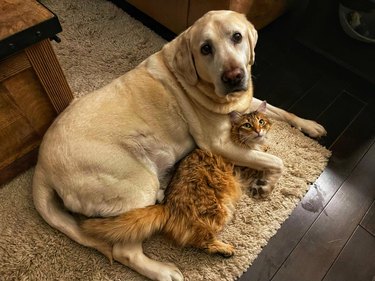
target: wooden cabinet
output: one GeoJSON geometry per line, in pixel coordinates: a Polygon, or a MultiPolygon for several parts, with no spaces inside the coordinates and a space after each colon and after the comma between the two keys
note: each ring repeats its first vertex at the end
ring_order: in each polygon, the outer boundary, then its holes
{"type": "Polygon", "coordinates": [[[199,18],[207,12],[211,10],[220,10],[227,9],[246,14],[248,18],[258,30],[266,26],[285,12],[292,4],[294,0],[151,0],[111,0],[114,2],[121,5],[121,2],[127,2],[173,32],[179,34],[190,26],[199,18]]]}
{"type": "Polygon", "coordinates": [[[73,96],[47,36],[54,35],[53,29],[58,32],[61,28],[55,15],[35,1],[5,0],[0,5],[0,50],[0,98],[0,184],[7,181],[36,162],[38,148],[44,134],[57,115],[69,104],[73,96]],[[56,27],[51,29],[51,25],[56,27]]]}

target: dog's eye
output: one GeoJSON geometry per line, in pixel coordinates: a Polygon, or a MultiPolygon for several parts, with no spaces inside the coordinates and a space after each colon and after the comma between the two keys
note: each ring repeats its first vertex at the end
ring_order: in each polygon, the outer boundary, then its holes
{"type": "Polygon", "coordinates": [[[232,41],[235,43],[240,43],[242,40],[242,36],[239,32],[235,32],[232,36],[232,41]]]}
{"type": "Polygon", "coordinates": [[[206,43],[207,44],[202,45],[201,48],[201,53],[204,55],[208,55],[212,53],[212,49],[211,45],[206,43]]]}

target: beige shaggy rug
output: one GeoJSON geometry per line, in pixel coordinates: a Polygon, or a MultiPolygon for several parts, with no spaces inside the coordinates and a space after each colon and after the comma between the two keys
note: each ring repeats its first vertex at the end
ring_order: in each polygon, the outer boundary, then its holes
{"type": "MultiPolygon", "coordinates": [[[[286,167],[285,173],[270,198],[263,200],[254,200],[245,194],[239,204],[233,220],[226,228],[223,234],[223,240],[232,243],[236,249],[235,257],[227,259],[217,256],[210,256],[199,250],[189,248],[185,249],[177,248],[161,237],[155,237],[144,243],[145,253],[152,258],[177,264],[187,280],[195,281],[204,280],[233,280],[240,276],[250,265],[307,191],[309,184],[315,181],[327,164],[330,152],[298,131],[285,124],[276,122],[269,134],[270,152],[282,158],[286,167]]],[[[139,281],[145,278],[118,263],[111,265],[106,258],[94,250],[78,245],[57,231],[49,227],[38,215],[33,206],[31,192],[32,168],[0,188],[0,280],[112,280],[139,281]]],[[[76,96],[82,96],[101,86],[135,66],[148,56],[161,48],[165,41],[109,2],[102,0],[44,0],[45,4],[58,15],[64,30],[61,34],[62,43],[53,45],[69,82],[76,96]]]]}

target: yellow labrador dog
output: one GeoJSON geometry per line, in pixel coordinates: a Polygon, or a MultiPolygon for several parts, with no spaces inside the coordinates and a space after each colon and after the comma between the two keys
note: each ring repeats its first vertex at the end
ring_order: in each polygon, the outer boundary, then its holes
{"type": "MultiPolygon", "coordinates": [[[[243,15],[229,11],[214,11],[206,14],[187,30],[131,71],[102,88],[72,103],[58,118],[47,132],[42,143],[33,181],[33,196],[36,209],[49,224],[80,244],[93,248],[153,280],[168,281],[183,281],[183,276],[175,265],[156,261],[144,255],[141,242],[110,245],[104,241],[84,235],[71,213],[78,213],[89,217],[96,216],[106,217],[121,214],[132,209],[154,204],[167,170],[197,146],[222,155],[239,165],[266,171],[269,185],[273,185],[283,170],[283,160],[267,153],[243,149],[231,143],[229,136],[230,120],[228,114],[232,111],[247,112],[259,105],[259,101],[254,98],[250,70],[255,58],[254,49],[257,39],[257,32],[243,15]]],[[[318,137],[326,133],[324,128],[315,122],[302,119],[275,107],[268,106],[268,116],[286,121],[313,137],[318,137]]]]}

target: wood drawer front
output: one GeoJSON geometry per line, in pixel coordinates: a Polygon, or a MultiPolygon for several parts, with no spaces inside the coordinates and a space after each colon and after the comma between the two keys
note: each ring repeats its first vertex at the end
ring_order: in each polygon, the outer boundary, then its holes
{"type": "Polygon", "coordinates": [[[5,183],[22,171],[35,164],[37,156],[37,151],[44,134],[57,115],[64,110],[73,99],[73,95],[71,91],[48,39],[46,39],[12,55],[0,60],[0,184],[5,183]]]}
{"type": "Polygon", "coordinates": [[[0,60],[0,82],[5,80],[9,78],[26,69],[31,68],[31,67],[30,63],[24,51],[23,51],[19,53],[2,60],[0,60]]]}
{"type": "Polygon", "coordinates": [[[32,150],[37,148],[41,141],[43,135],[57,114],[37,77],[32,68],[28,68],[7,79],[0,82],[0,170],[32,150]]]}
{"type": "Polygon", "coordinates": [[[28,69],[2,82],[6,89],[9,97],[17,107],[24,117],[25,116],[34,130],[42,137],[45,132],[57,114],[44,89],[38,79],[36,75],[32,69],[28,69]]]}

